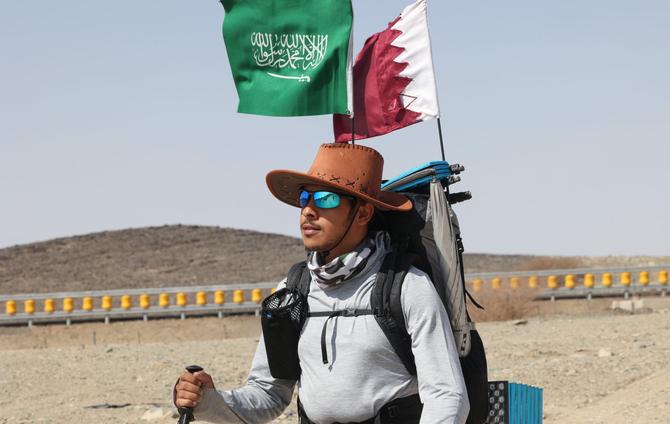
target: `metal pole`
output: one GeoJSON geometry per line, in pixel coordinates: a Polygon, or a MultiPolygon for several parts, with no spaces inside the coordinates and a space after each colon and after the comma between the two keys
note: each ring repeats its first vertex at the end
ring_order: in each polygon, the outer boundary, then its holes
{"type": "MultiPolygon", "coordinates": [[[[351,92],[352,100],[351,107],[352,105],[351,116],[351,122],[352,126],[351,133],[351,141],[352,145],[355,145],[355,117],[354,113],[355,109],[355,102],[356,100],[354,95],[353,74],[353,68],[352,71],[352,81],[351,92]]],[[[353,48],[353,43],[352,46],[353,48]]]]}
{"type": "Polygon", "coordinates": [[[445,153],[442,130],[441,125],[441,121],[439,117],[437,117],[437,123],[439,138],[441,150],[442,160],[446,162],[445,153]]]}

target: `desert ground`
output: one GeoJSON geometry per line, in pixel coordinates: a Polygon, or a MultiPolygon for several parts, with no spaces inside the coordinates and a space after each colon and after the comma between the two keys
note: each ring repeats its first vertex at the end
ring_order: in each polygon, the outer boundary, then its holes
{"type": "MultiPolygon", "coordinates": [[[[259,333],[259,320],[251,316],[236,317],[120,322],[45,326],[0,328],[0,423],[172,423],[176,421],[175,409],[171,404],[171,390],[177,376],[186,364],[201,364],[213,375],[218,388],[233,388],[244,382],[259,333]]],[[[539,386],[544,389],[544,423],[670,423],[670,298],[645,298],[645,308],[633,314],[611,311],[607,300],[588,302],[584,300],[546,302],[539,306],[540,315],[518,320],[479,323],[478,327],[487,349],[490,380],[508,380],[539,386]]],[[[291,406],[275,423],[296,423],[295,407],[291,406]]]]}

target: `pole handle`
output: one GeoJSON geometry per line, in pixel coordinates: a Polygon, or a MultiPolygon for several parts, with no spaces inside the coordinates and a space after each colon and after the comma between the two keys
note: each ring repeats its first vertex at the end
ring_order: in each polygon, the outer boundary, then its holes
{"type": "MultiPolygon", "coordinates": [[[[178,412],[180,416],[176,424],[189,424],[193,419],[193,408],[189,407],[179,407],[178,412]]],[[[191,365],[186,367],[186,369],[189,373],[193,373],[198,372],[203,370],[203,368],[197,365],[191,365]]]]}

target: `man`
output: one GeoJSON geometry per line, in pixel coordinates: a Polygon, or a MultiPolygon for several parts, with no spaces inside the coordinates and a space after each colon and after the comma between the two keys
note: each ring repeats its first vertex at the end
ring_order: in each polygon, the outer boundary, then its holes
{"type": "Polygon", "coordinates": [[[428,276],[413,267],[406,275],[401,294],[401,301],[417,369],[416,377],[408,372],[372,315],[342,316],[330,319],[327,312],[343,310],[369,310],[371,292],[383,259],[390,249],[389,235],[384,232],[368,233],[368,227],[375,210],[410,211],[411,203],[405,196],[380,190],[384,158],[376,151],[360,145],[323,144],[308,173],[280,170],[270,172],[266,178],[269,189],[279,200],[301,209],[300,225],[303,242],[310,254],[307,263],[311,278],[308,300],[310,314],[303,326],[298,348],[301,371],[299,380],[274,379],[270,374],[264,340],[260,340],[245,387],[219,392],[207,372],[183,373],[175,387],[175,404],[179,407],[194,407],[195,419],[226,423],[264,423],[276,418],[290,402],[297,381],[301,422],[320,424],[344,423],[417,424],[463,424],[466,420],[469,408],[465,386],[447,314],[428,276]]]}

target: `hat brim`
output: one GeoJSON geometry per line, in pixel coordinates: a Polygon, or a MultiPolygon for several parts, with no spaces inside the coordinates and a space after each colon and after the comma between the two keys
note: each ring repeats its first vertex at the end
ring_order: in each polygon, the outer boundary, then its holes
{"type": "Polygon", "coordinates": [[[371,203],[380,210],[391,211],[406,212],[412,210],[412,204],[410,199],[402,195],[392,192],[380,191],[378,199],[344,185],[331,182],[315,176],[288,170],[275,170],[268,173],[266,177],[266,183],[271,193],[278,199],[283,202],[295,207],[300,207],[299,200],[299,192],[300,188],[308,185],[316,185],[333,189],[338,192],[345,193],[371,203]]]}

